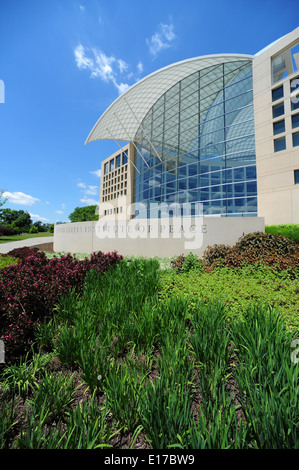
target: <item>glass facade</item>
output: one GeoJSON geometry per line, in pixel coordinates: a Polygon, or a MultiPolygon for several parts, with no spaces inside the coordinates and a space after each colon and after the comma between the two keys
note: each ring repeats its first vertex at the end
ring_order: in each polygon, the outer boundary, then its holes
{"type": "Polygon", "coordinates": [[[196,202],[202,202],[204,215],[239,216],[257,216],[257,195],[252,74],[252,62],[242,60],[229,62],[204,69],[188,76],[176,84],[160,97],[145,117],[138,130],[134,139],[137,148],[135,161],[137,170],[134,179],[134,198],[136,203],[140,202],[146,205],[149,211],[151,203],[181,204],[190,202],[193,214],[196,202]]]}

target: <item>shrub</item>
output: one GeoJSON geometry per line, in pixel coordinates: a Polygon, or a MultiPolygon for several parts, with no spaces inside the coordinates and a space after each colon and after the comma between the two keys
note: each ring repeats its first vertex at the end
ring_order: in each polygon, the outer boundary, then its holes
{"type": "Polygon", "coordinates": [[[122,257],[115,252],[105,254],[101,252],[93,253],[91,257],[81,261],[68,254],[60,258],[53,258],[49,261],[43,252],[35,252],[33,254],[20,257],[17,265],[12,265],[1,270],[0,281],[0,337],[5,343],[5,350],[9,359],[14,360],[27,351],[33,341],[35,328],[46,318],[50,316],[60,296],[69,293],[72,289],[79,293],[83,287],[86,273],[92,269],[98,273],[103,273],[121,261],[122,257]]]}
{"type": "Polygon", "coordinates": [[[235,245],[234,248],[236,252],[241,254],[249,250],[258,254],[258,255],[274,253],[278,255],[285,255],[292,254],[298,252],[298,247],[295,241],[289,239],[280,235],[260,232],[255,232],[242,236],[235,245]]]}
{"type": "Polygon", "coordinates": [[[192,270],[197,270],[203,272],[205,269],[205,263],[203,260],[199,259],[197,255],[191,252],[189,254],[185,256],[184,254],[180,255],[176,259],[172,261],[172,268],[176,269],[178,273],[179,272],[188,272],[192,270]]]}
{"type": "Polygon", "coordinates": [[[245,265],[251,265],[256,264],[274,267],[278,271],[289,271],[290,275],[295,277],[298,273],[299,269],[299,246],[294,241],[282,236],[260,232],[256,232],[245,235],[243,235],[227,254],[219,260],[211,263],[211,267],[218,266],[224,266],[234,268],[239,268],[245,265]]]}
{"type": "Polygon", "coordinates": [[[5,227],[1,226],[0,229],[0,237],[5,236],[11,236],[16,235],[16,231],[9,227],[5,227]]]}
{"type": "Polygon", "coordinates": [[[205,250],[203,255],[203,259],[207,261],[207,263],[211,264],[216,260],[225,258],[227,255],[231,253],[232,249],[233,248],[228,245],[222,244],[215,244],[212,246],[208,246],[205,250]]]}
{"type": "Polygon", "coordinates": [[[7,253],[6,256],[7,256],[24,259],[25,258],[36,254],[39,250],[37,247],[28,247],[24,246],[26,247],[16,248],[7,253]]]}
{"type": "Polygon", "coordinates": [[[37,234],[38,232],[38,227],[37,227],[34,225],[33,224],[30,228],[29,233],[32,234],[37,234]]]}

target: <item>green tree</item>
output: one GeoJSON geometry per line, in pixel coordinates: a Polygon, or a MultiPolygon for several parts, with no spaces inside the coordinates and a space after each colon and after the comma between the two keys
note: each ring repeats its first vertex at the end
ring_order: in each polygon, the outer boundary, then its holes
{"type": "Polygon", "coordinates": [[[92,205],[90,206],[80,207],[76,207],[73,212],[69,215],[70,222],[94,221],[98,220],[98,218],[97,205],[92,205]]]}
{"type": "Polygon", "coordinates": [[[22,210],[13,210],[8,208],[6,209],[1,209],[0,212],[0,224],[5,226],[9,226],[12,228],[17,227],[20,231],[27,232],[28,232],[32,224],[32,221],[29,213],[22,210]]]}
{"type": "Polygon", "coordinates": [[[2,195],[6,192],[5,191],[0,189],[0,207],[4,205],[6,202],[8,198],[6,198],[2,195]]]}
{"type": "Polygon", "coordinates": [[[34,222],[33,226],[35,226],[38,230],[38,232],[46,232],[47,230],[47,229],[43,224],[41,221],[37,221],[35,222],[34,222]]]}

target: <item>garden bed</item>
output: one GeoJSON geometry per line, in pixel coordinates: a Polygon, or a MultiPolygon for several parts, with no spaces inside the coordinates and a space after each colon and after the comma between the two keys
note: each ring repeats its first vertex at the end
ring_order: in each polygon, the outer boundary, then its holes
{"type": "MultiPolygon", "coordinates": [[[[102,270],[86,269],[80,289],[66,290],[51,309],[34,324],[32,342],[20,359],[0,366],[0,448],[69,449],[86,448],[139,449],[222,449],[229,448],[246,449],[299,448],[298,374],[299,366],[292,354],[292,342],[299,335],[297,300],[298,276],[293,262],[290,271],[271,266],[253,264],[234,268],[216,263],[210,250],[211,261],[200,262],[193,256],[174,260],[171,268],[155,259],[123,259],[112,256],[113,263],[102,270]]],[[[66,265],[69,272],[90,266],[86,260],[81,262],[62,256],[62,260],[42,261],[53,268],[52,273],[66,265]]],[[[280,244],[280,249],[289,249],[280,244]]]]}

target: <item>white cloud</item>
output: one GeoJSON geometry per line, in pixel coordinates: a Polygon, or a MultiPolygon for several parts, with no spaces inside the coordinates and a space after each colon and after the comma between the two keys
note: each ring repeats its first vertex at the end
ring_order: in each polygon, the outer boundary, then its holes
{"type": "Polygon", "coordinates": [[[85,193],[87,195],[96,195],[98,191],[98,186],[94,186],[90,185],[86,188],[85,193]]]}
{"type": "Polygon", "coordinates": [[[128,64],[123,60],[122,59],[118,59],[118,64],[120,72],[121,73],[125,72],[128,68],[128,64]]]}
{"type": "Polygon", "coordinates": [[[144,69],[143,64],[140,60],[137,65],[137,69],[138,73],[142,73],[144,69]]]}
{"type": "Polygon", "coordinates": [[[85,7],[82,5],[80,5],[80,10],[83,12],[85,12],[85,7]]]}
{"type": "Polygon", "coordinates": [[[80,202],[84,203],[88,205],[97,205],[98,203],[98,201],[94,199],[85,197],[83,198],[82,199],[81,197],[80,202]]]}
{"type": "Polygon", "coordinates": [[[60,210],[56,210],[55,213],[59,214],[63,214],[64,212],[60,210]]]}
{"type": "Polygon", "coordinates": [[[94,67],[94,63],[92,59],[86,57],[85,54],[84,48],[81,44],[79,45],[78,45],[74,52],[77,65],[79,69],[87,69],[85,68],[91,69],[94,67]]]}
{"type": "Polygon", "coordinates": [[[91,48],[92,56],[90,57],[86,56],[86,51],[82,44],[80,44],[75,48],[74,53],[76,62],[79,69],[88,69],[91,73],[91,78],[99,78],[107,83],[112,82],[120,94],[124,92],[130,86],[125,83],[119,83],[119,79],[118,75],[119,73],[123,74],[128,68],[128,64],[122,59],[117,59],[113,56],[108,56],[102,51],[96,48],[91,48]]]}
{"type": "Polygon", "coordinates": [[[35,204],[35,203],[39,201],[39,199],[34,197],[30,195],[28,195],[22,192],[7,192],[7,191],[3,193],[3,197],[8,199],[8,201],[14,204],[25,205],[31,206],[35,204]]]}
{"type": "Polygon", "coordinates": [[[119,94],[120,95],[126,91],[129,87],[129,85],[125,83],[124,85],[124,83],[120,83],[120,84],[115,83],[113,84],[117,87],[119,94]]]}
{"type": "Polygon", "coordinates": [[[82,182],[78,182],[80,183],[77,183],[77,186],[81,188],[81,192],[82,192],[84,196],[80,201],[81,202],[91,205],[98,204],[98,201],[95,201],[94,199],[87,197],[90,196],[94,196],[98,195],[99,191],[99,186],[95,185],[88,185],[82,182]]]}
{"type": "Polygon", "coordinates": [[[32,219],[38,221],[36,220],[43,222],[48,222],[50,221],[46,218],[42,217],[41,216],[37,214],[33,214],[29,212],[30,216],[32,219]]]}
{"type": "Polygon", "coordinates": [[[155,34],[153,34],[151,38],[145,40],[149,48],[150,53],[155,57],[162,50],[171,47],[172,44],[176,36],[174,32],[174,27],[172,23],[166,24],[160,23],[155,34]]]}
{"type": "Polygon", "coordinates": [[[93,174],[99,178],[101,177],[101,169],[97,169],[99,170],[92,171],[89,173],[93,174]]]}

